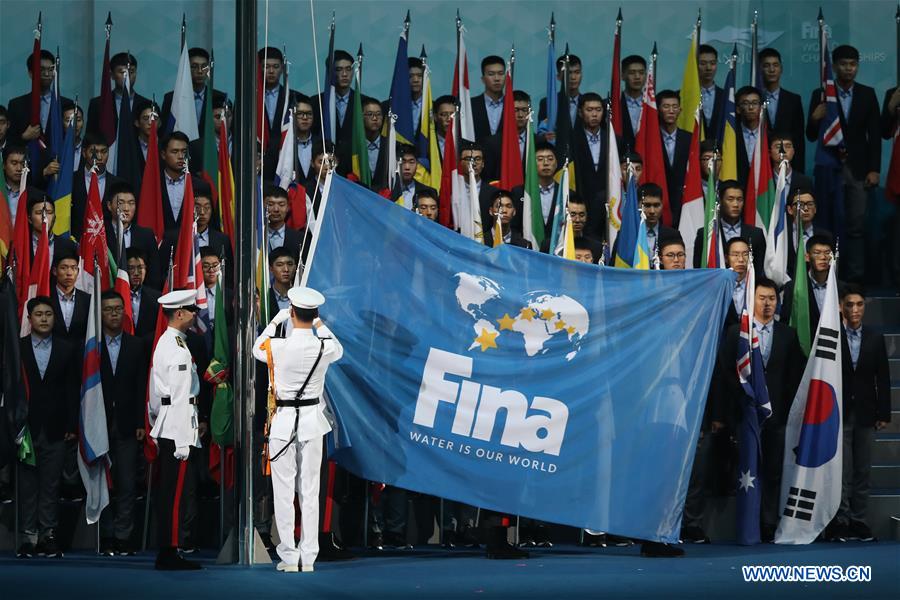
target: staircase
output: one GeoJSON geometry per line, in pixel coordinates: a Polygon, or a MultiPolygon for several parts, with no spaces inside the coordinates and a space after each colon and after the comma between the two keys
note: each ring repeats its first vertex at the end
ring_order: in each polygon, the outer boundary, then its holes
{"type": "Polygon", "coordinates": [[[884,540],[889,539],[900,540],[900,297],[872,297],[868,299],[864,323],[883,332],[885,336],[892,385],[891,396],[892,419],[888,427],[877,433],[872,456],[871,490],[868,511],[868,522],[877,538],[884,540]]]}

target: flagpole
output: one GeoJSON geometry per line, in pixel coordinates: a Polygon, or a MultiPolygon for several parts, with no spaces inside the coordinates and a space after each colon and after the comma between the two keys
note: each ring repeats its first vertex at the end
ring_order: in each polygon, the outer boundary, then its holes
{"type": "Polygon", "coordinates": [[[751,46],[750,69],[750,77],[748,85],[755,86],[758,74],[758,10],[754,10],[754,14],[751,26],[751,46]]]}
{"type": "Polygon", "coordinates": [[[896,30],[895,46],[896,50],[895,54],[897,58],[896,61],[896,82],[900,85],[900,3],[898,3],[897,9],[895,14],[896,30]]]}
{"type": "Polygon", "coordinates": [[[360,43],[357,54],[357,92],[361,94],[362,68],[363,68],[364,56],[362,43],[360,43]]]}
{"type": "Polygon", "coordinates": [[[657,44],[655,40],[651,53],[651,72],[654,83],[656,80],[658,55],[657,44]]]}
{"type": "Polygon", "coordinates": [[[823,95],[822,102],[826,101],[824,97],[825,83],[825,49],[826,45],[824,15],[820,6],[817,18],[818,26],[819,54],[819,65],[820,85],[823,95]]]}
{"type": "MultiPolygon", "coordinates": [[[[511,47],[509,63],[509,67],[511,86],[514,79],[515,60],[515,47],[514,42],[511,47]]],[[[508,90],[503,93],[511,92],[514,90],[508,90]]]]}
{"type": "Polygon", "coordinates": [[[696,22],[696,36],[697,52],[699,56],[699,47],[701,43],[702,19],[702,8],[698,8],[698,12],[696,22]]]}

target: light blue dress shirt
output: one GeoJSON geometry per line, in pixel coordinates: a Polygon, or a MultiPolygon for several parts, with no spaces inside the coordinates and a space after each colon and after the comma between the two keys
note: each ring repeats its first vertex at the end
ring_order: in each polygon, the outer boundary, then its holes
{"type": "Polygon", "coordinates": [[[379,135],[374,141],[367,141],[368,159],[370,172],[374,179],[378,160],[378,155],[380,150],[381,138],[379,135]]]}
{"type": "Polygon", "coordinates": [[[632,127],[632,131],[636,134],[639,129],[642,110],[642,96],[635,99],[626,94],[625,96],[627,109],[632,127]]]}
{"type": "Polygon", "coordinates": [[[706,122],[710,120],[713,112],[716,92],[715,83],[709,87],[701,87],[701,94],[702,108],[706,122]]]}
{"type": "Polygon", "coordinates": [[[777,112],[780,94],[780,87],[774,91],[766,91],[767,111],[770,124],[774,125],[777,112]]]}
{"type": "Polygon", "coordinates": [[[272,89],[265,89],[264,100],[270,129],[272,127],[277,107],[278,98],[281,87],[280,84],[272,89]]]}
{"type": "Polygon", "coordinates": [[[70,295],[66,295],[57,286],[56,290],[62,315],[66,330],[70,329],[72,318],[74,313],[75,305],[76,290],[73,289],[70,295]]]}
{"type": "Polygon", "coordinates": [[[601,145],[601,132],[599,129],[596,135],[585,129],[585,132],[589,148],[591,153],[593,165],[595,171],[599,168],[601,145]]]}
{"type": "Polygon", "coordinates": [[[346,114],[349,101],[350,92],[348,91],[344,96],[338,95],[336,92],[335,97],[336,110],[338,117],[338,123],[343,126],[346,114]]]}
{"type": "Polygon", "coordinates": [[[669,133],[664,130],[662,132],[663,143],[668,157],[669,163],[671,166],[674,162],[674,154],[676,142],[677,128],[675,132],[669,133]]]}
{"type": "Polygon", "coordinates": [[[849,120],[852,104],[854,87],[853,85],[847,90],[838,87],[838,97],[843,113],[845,120],[849,120]]]}
{"type": "Polygon", "coordinates": [[[183,173],[178,179],[173,179],[167,174],[165,174],[165,181],[170,205],[175,219],[179,219],[181,209],[183,204],[185,188],[185,176],[183,173]]]}
{"type": "Polygon", "coordinates": [[[862,327],[857,329],[853,329],[848,326],[846,329],[847,339],[851,357],[853,368],[856,369],[859,356],[861,343],[862,327]]]}
{"type": "Polygon", "coordinates": [[[43,379],[47,369],[52,351],[52,335],[42,339],[32,334],[31,337],[32,346],[35,358],[41,378],[43,379]]]}
{"type": "Polygon", "coordinates": [[[113,374],[116,374],[117,364],[121,348],[121,332],[119,335],[111,336],[104,334],[108,355],[112,369],[113,374]]]}
{"type": "Polygon", "coordinates": [[[484,96],[484,100],[487,112],[491,135],[493,135],[497,132],[502,115],[504,97],[502,96],[496,101],[492,99],[486,94],[484,96]]]}
{"type": "Polygon", "coordinates": [[[761,322],[754,318],[755,327],[759,341],[760,349],[763,359],[765,365],[767,365],[770,356],[772,344],[773,326],[773,320],[766,324],[762,324],[761,322]]]}

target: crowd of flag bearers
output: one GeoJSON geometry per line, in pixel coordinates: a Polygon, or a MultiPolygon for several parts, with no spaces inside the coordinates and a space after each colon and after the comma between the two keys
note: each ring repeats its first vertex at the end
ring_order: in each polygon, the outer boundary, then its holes
{"type": "MultiPolygon", "coordinates": [[[[856,81],[860,52],[847,44],[828,51],[822,18],[820,85],[804,111],[800,96],[782,87],[783,64],[776,48],[758,49],[748,73],[738,73],[736,52],[726,61],[700,39],[699,17],[691,37],[680,91],[656,89],[656,53],[621,57],[623,17],[616,20],[610,90],[606,96],[582,89],[583,63],[568,47],[558,55],[554,19],[548,27],[546,93],[535,112],[530,94],[515,88],[515,57],[486,56],[479,65],[484,92],[473,96],[462,18],[457,17],[457,55],[449,94],[433,97],[434,80],[424,45],[418,57],[409,56],[410,16],[403,21],[388,100],[363,95],[363,45],[354,56],[336,47],[332,20],[323,91],[317,95],[291,90],[285,52],[268,46],[258,54],[257,149],[259,194],[256,258],[260,329],[288,307],[313,235],[328,172],[347,177],[405,208],[491,248],[506,244],[613,269],[729,268],[736,274],[684,509],[682,541],[705,544],[704,503],[712,487],[737,496],[738,542],[873,539],[865,516],[873,434],[890,420],[888,363],[882,335],[862,326],[866,190],[880,184],[882,137],[898,139],[898,89],[887,90],[881,112],[873,89],[856,81]],[[722,465],[720,448],[737,440],[736,465],[722,465]],[[804,154],[806,141],[816,142],[813,178],[804,154]],[[723,88],[716,84],[718,64],[729,65],[723,88]]],[[[99,95],[84,104],[60,94],[61,59],[42,47],[41,19],[26,63],[33,89],[0,108],[0,253],[2,264],[4,403],[1,486],[18,494],[17,556],[61,556],[69,541],[58,539],[61,474],[69,461],[78,462],[88,523],[100,522],[102,555],[136,553],[138,476],[162,481],[156,510],[160,568],[190,568],[176,553],[198,545],[196,481],[203,463],[226,487],[233,484],[230,370],[234,307],[233,282],[235,191],[231,160],[233,101],[213,85],[214,59],[206,49],[187,47],[184,23],[175,86],[162,99],[137,93],[138,59],[127,51],[109,55],[114,23],[108,17],[99,95]],[[163,435],[175,384],[187,388],[190,430],[163,435]],[[179,382],[150,373],[160,361],[170,361],[179,382]]],[[[368,508],[368,543],[374,548],[409,545],[406,492],[359,482],[326,459],[322,472],[322,502],[303,502],[320,510],[319,559],[347,559],[334,511],[368,508]]],[[[477,510],[446,501],[440,523],[444,545],[479,545],[477,510]]],[[[257,528],[269,548],[272,496],[267,476],[258,468],[257,528]]],[[[551,546],[547,524],[530,521],[519,530],[521,546],[551,546]]],[[[487,554],[498,559],[528,556],[492,529],[487,554]]],[[[900,153],[895,147],[885,183],[889,199],[900,193],[900,153]]],[[[588,546],[631,543],[611,533],[584,532],[580,539],[588,546]]],[[[278,534],[289,535],[288,500],[276,490],[278,534]]],[[[647,542],[643,554],[676,557],[680,549],[647,542]]],[[[306,539],[281,557],[295,562],[317,544],[306,539]]],[[[264,398],[270,371],[260,362],[256,398],[264,398]]],[[[433,512],[437,500],[416,495],[414,505],[433,512]]]]}

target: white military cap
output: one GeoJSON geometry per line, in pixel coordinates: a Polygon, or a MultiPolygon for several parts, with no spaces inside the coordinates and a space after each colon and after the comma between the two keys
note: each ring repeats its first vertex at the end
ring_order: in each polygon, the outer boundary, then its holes
{"type": "Polygon", "coordinates": [[[196,295],[196,290],[190,289],[185,290],[178,290],[170,292],[162,296],[158,299],[158,303],[165,309],[174,309],[190,307],[195,307],[196,295]]]}
{"type": "Polygon", "coordinates": [[[293,287],[288,292],[288,297],[292,305],[297,308],[304,309],[314,309],[324,304],[325,300],[324,296],[315,289],[307,287],[293,287]]]}

